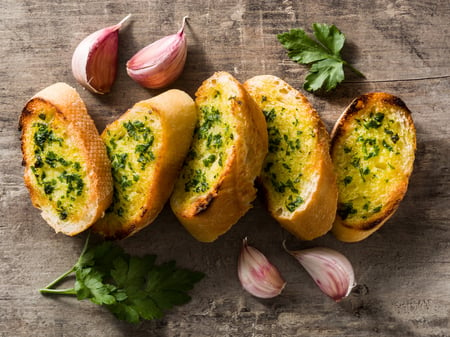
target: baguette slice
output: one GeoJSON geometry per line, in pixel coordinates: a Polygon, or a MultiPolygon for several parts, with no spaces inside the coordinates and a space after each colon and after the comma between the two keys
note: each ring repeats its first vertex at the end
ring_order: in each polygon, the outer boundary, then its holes
{"type": "Polygon", "coordinates": [[[21,137],[24,169],[24,180],[29,191],[33,205],[42,211],[41,215],[56,232],[60,232],[72,236],[85,230],[104,214],[112,199],[112,185],[111,170],[105,147],[92,120],[88,114],[85,105],[76,90],[64,83],[56,83],[39,92],[27,103],[20,116],[19,127],[22,131],[21,137]]]}
{"type": "Polygon", "coordinates": [[[416,136],[414,124],[410,112],[402,100],[389,94],[379,92],[366,94],[357,98],[349,105],[335,125],[332,134],[331,154],[337,171],[339,193],[337,214],[332,231],[339,240],[349,242],[354,242],[362,240],[377,230],[394,214],[406,192],[410,175],[412,173],[416,147],[416,136]]]}
{"type": "Polygon", "coordinates": [[[267,137],[266,124],[262,112],[238,81],[227,72],[217,72],[203,83],[196,93],[198,121],[192,146],[171,198],[171,207],[178,219],[197,240],[204,242],[211,242],[229,230],[250,208],[252,202],[256,197],[255,180],[261,169],[264,158],[267,152],[267,137]]]}
{"type": "Polygon", "coordinates": [[[195,104],[191,97],[183,91],[172,89],[150,99],[138,102],[118,119],[106,127],[101,135],[107,147],[109,157],[111,161],[114,183],[114,202],[103,217],[93,227],[94,231],[109,239],[122,239],[132,235],[149,225],[157,216],[163,208],[173,190],[173,186],[189,148],[191,142],[196,121],[196,115],[195,104]]]}
{"type": "Polygon", "coordinates": [[[265,195],[266,204],[271,215],[287,230],[301,240],[310,240],[322,236],[330,230],[335,217],[337,202],[337,192],[336,179],[329,152],[329,145],[330,139],[327,131],[319,116],[304,96],[281,79],[270,75],[260,75],[252,78],[245,82],[244,86],[261,108],[266,118],[269,137],[269,152],[265,160],[260,179],[265,195]]]}

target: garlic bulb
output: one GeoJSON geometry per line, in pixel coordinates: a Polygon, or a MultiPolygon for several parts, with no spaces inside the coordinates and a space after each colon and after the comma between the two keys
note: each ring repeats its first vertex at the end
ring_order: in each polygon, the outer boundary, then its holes
{"type": "Polygon", "coordinates": [[[355,280],[353,268],[349,260],[342,254],[334,250],[323,247],[319,247],[295,251],[288,251],[285,246],[286,251],[296,258],[310,275],[322,291],[337,302],[348,296],[355,285],[355,280]]]}
{"type": "Polygon", "coordinates": [[[91,34],[81,41],[75,50],[72,59],[72,71],[75,78],[79,83],[92,92],[99,94],[108,93],[116,77],[118,57],[118,37],[119,31],[123,24],[131,15],[127,15],[124,19],[114,26],[103,28],[91,34]]]}
{"type": "Polygon", "coordinates": [[[274,267],[260,251],[252,247],[247,245],[247,240],[246,237],[243,241],[241,252],[238,261],[238,277],[244,289],[254,296],[261,298],[273,298],[281,293],[286,284],[276,267],[274,267]]]}
{"type": "Polygon", "coordinates": [[[179,31],[175,34],[167,36],[156,41],[145,47],[135,54],[126,64],[128,74],[131,78],[144,87],[154,89],[165,87],[175,81],[181,75],[187,56],[187,44],[184,32],[184,28],[187,17],[184,17],[182,25],[179,31]]]}

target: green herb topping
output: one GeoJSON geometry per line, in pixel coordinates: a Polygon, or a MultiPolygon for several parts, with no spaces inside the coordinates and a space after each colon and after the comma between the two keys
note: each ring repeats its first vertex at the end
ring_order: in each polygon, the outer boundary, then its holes
{"type": "Polygon", "coordinates": [[[345,176],[344,180],[343,178],[344,185],[347,185],[351,183],[353,178],[351,177],[353,176],[345,176]]]}
{"type": "Polygon", "coordinates": [[[288,198],[288,202],[286,203],[286,207],[290,212],[294,212],[304,201],[302,197],[298,196],[294,198],[291,194],[288,198]]]}
{"type": "Polygon", "coordinates": [[[34,141],[36,146],[41,150],[43,150],[46,143],[50,143],[54,142],[60,144],[61,146],[62,140],[63,142],[62,138],[56,137],[54,133],[49,127],[47,124],[43,123],[35,123],[34,122],[33,127],[37,128],[37,130],[34,134],[34,141]]]}
{"type": "Polygon", "coordinates": [[[123,121],[117,131],[108,130],[105,142],[107,149],[107,153],[111,162],[114,185],[114,192],[113,203],[107,210],[108,213],[113,212],[119,216],[124,216],[130,202],[127,190],[133,187],[141,178],[141,172],[145,172],[149,164],[155,161],[156,157],[154,151],[155,135],[148,123],[150,118],[146,115],[141,119],[123,121]]]}
{"type": "Polygon", "coordinates": [[[338,204],[337,214],[341,217],[342,220],[344,220],[348,218],[348,217],[357,213],[357,211],[354,207],[353,209],[353,204],[350,202],[346,202],[348,203],[342,203],[338,204]]]}
{"type": "Polygon", "coordinates": [[[369,121],[363,124],[366,129],[374,128],[376,129],[380,127],[381,126],[385,115],[383,113],[379,112],[378,112],[374,114],[373,113],[369,116],[371,117],[369,121]]]}
{"type": "Polygon", "coordinates": [[[272,101],[265,95],[261,100],[261,106],[267,123],[268,139],[268,154],[264,162],[261,178],[265,184],[275,192],[273,199],[273,203],[279,205],[284,205],[285,210],[289,212],[294,212],[304,201],[305,196],[302,195],[306,181],[302,178],[311,156],[311,152],[304,150],[315,146],[316,130],[310,126],[310,122],[302,116],[298,114],[298,110],[295,110],[279,101],[272,101]]]}
{"type": "Polygon", "coordinates": [[[53,130],[50,123],[46,123],[47,117],[46,113],[39,113],[38,118],[43,122],[37,122],[32,124],[33,131],[34,151],[34,162],[30,167],[36,180],[36,184],[40,187],[42,192],[50,202],[53,202],[60,219],[65,220],[69,218],[73,213],[73,203],[82,196],[85,189],[85,184],[81,165],[78,161],[74,160],[73,149],[61,137],[57,135],[57,131],[53,130]]]}
{"type": "Polygon", "coordinates": [[[223,165],[226,155],[226,151],[230,144],[234,138],[232,127],[223,118],[221,110],[222,105],[229,105],[231,100],[236,100],[235,96],[224,98],[217,89],[214,94],[214,103],[208,102],[198,107],[199,111],[197,125],[194,131],[194,141],[186,159],[181,175],[184,186],[184,192],[189,193],[204,193],[210,189],[214,181],[218,176],[218,172],[223,165]]]}
{"type": "Polygon", "coordinates": [[[204,139],[208,137],[208,133],[211,128],[220,121],[220,117],[221,115],[219,110],[213,106],[203,106],[199,109],[201,110],[202,121],[200,125],[196,130],[196,132],[198,139],[204,139]]]}
{"type": "Polygon", "coordinates": [[[206,176],[204,171],[198,169],[193,172],[193,173],[190,178],[186,181],[185,186],[185,191],[188,192],[193,191],[197,193],[202,193],[208,190],[209,186],[209,185],[206,180],[206,176]]]}
{"type": "Polygon", "coordinates": [[[338,213],[343,220],[356,216],[365,219],[381,211],[383,205],[370,205],[367,195],[371,195],[374,202],[382,203],[383,199],[378,200],[375,195],[381,192],[376,188],[381,188],[391,181],[393,171],[397,168],[392,164],[400,161],[400,136],[393,130],[398,130],[399,126],[394,120],[387,118],[386,111],[373,108],[371,112],[355,120],[355,126],[348,140],[344,141],[340,148],[342,158],[342,166],[338,170],[338,181],[345,189],[345,197],[341,196],[338,208],[338,213]],[[360,191],[371,190],[365,195],[360,191]],[[362,184],[366,187],[361,188],[362,184]]]}

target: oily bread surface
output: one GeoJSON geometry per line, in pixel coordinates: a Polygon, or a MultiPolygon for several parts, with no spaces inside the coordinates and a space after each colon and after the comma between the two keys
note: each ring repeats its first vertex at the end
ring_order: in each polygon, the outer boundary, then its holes
{"type": "MultiPolygon", "coordinates": [[[[363,240],[380,228],[396,211],[407,190],[410,176],[412,172],[416,148],[416,136],[415,127],[409,110],[400,98],[384,92],[375,92],[362,95],[354,100],[346,109],[336,123],[332,133],[332,140],[331,153],[338,173],[339,187],[338,213],[334,222],[332,232],[339,240],[347,242],[355,242],[363,240]],[[343,155],[342,149],[360,146],[361,140],[365,138],[370,140],[369,135],[375,128],[382,139],[376,139],[377,143],[371,147],[377,150],[372,152],[365,150],[367,160],[364,168],[359,162],[361,175],[346,185],[341,182],[347,178],[345,168],[351,157],[343,155]],[[364,195],[366,205],[372,205],[370,209],[372,211],[361,216],[357,207],[347,218],[350,195],[357,196],[364,195]],[[382,122],[376,121],[377,113],[384,115],[382,122]],[[343,203],[347,205],[347,211],[343,215],[342,208],[343,203]],[[361,177],[365,177],[366,183],[361,182],[361,177]],[[363,130],[368,134],[361,133],[357,128],[363,130]]],[[[356,166],[355,155],[351,166],[356,166]]],[[[351,150],[346,150],[351,154],[351,150]]]]}
{"type": "Polygon", "coordinates": [[[96,220],[102,216],[112,199],[112,181],[109,162],[104,145],[100,137],[93,121],[89,115],[83,101],[75,89],[64,83],[56,83],[37,93],[26,105],[22,112],[19,123],[22,134],[21,138],[25,169],[24,174],[25,183],[29,191],[33,205],[42,211],[41,215],[56,232],[60,232],[72,236],[78,234],[91,226],[96,220]],[[87,183],[88,199],[87,206],[80,212],[77,222],[62,221],[57,215],[54,208],[42,194],[37,192],[36,183],[30,168],[33,150],[33,141],[30,129],[33,122],[37,119],[36,115],[43,106],[56,109],[55,119],[57,124],[66,130],[71,142],[79,151],[87,171],[87,183]]]}
{"type": "MultiPolygon", "coordinates": [[[[196,121],[195,103],[189,95],[180,90],[172,89],[152,98],[137,103],[114,122],[107,126],[101,135],[106,141],[108,130],[119,129],[122,122],[132,120],[146,114],[157,120],[155,124],[160,130],[155,130],[158,135],[155,140],[155,161],[145,173],[145,177],[139,181],[139,197],[135,199],[133,207],[136,211],[128,216],[121,217],[114,213],[108,213],[94,225],[93,230],[110,239],[122,239],[132,235],[149,225],[157,216],[163,208],[173,190],[173,186],[190,145],[196,121]]],[[[133,147],[128,151],[134,151],[133,147]]]]}
{"type": "Polygon", "coordinates": [[[226,232],[251,208],[251,203],[256,197],[256,190],[254,183],[261,169],[263,160],[267,152],[267,133],[265,120],[260,109],[237,80],[227,72],[218,72],[204,82],[196,92],[196,101],[197,107],[206,101],[211,99],[212,92],[218,87],[222,88],[222,95],[230,95],[230,107],[222,112],[228,119],[233,120],[234,135],[233,144],[229,147],[225,163],[213,185],[204,193],[191,198],[185,193],[183,181],[179,179],[171,199],[171,207],[178,219],[189,232],[198,240],[204,242],[210,242],[226,232]]]}
{"type": "MultiPolygon", "coordinates": [[[[262,173],[260,179],[268,209],[273,218],[287,230],[298,238],[304,240],[311,240],[327,233],[331,228],[336,213],[337,199],[337,190],[335,173],[329,152],[329,145],[330,139],[327,131],[318,114],[303,95],[284,81],[274,76],[268,75],[262,75],[251,78],[243,84],[255,100],[264,110],[267,118],[270,118],[270,109],[274,109],[272,113],[281,115],[283,110],[290,114],[280,122],[273,124],[268,121],[268,127],[278,125],[277,134],[285,135],[291,123],[298,123],[297,130],[302,133],[298,148],[287,155],[287,144],[281,143],[280,148],[267,156],[263,170],[267,168],[268,161],[281,161],[286,160],[288,155],[291,157],[296,167],[301,167],[301,171],[283,172],[284,176],[277,175],[277,179],[285,181],[293,181],[300,173],[303,182],[301,190],[296,193],[302,196],[303,202],[291,211],[286,210],[284,196],[288,189],[282,192],[274,188],[270,177],[262,173]],[[308,140],[308,136],[313,137],[308,140]]],[[[269,129],[269,143],[274,142],[271,138],[271,133],[269,129]]]]}

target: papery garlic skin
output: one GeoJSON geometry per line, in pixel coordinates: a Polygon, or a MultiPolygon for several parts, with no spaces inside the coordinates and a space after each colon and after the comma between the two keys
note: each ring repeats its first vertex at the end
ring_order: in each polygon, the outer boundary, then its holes
{"type": "Polygon", "coordinates": [[[179,31],[175,34],[167,36],[156,41],[145,47],[136,53],[126,64],[128,75],[135,81],[144,87],[154,89],[161,88],[167,86],[176,80],[182,74],[187,56],[187,43],[184,31],[185,22],[187,17],[184,17],[182,26],[179,31]]]}
{"type": "Polygon", "coordinates": [[[254,296],[261,298],[272,298],[278,296],[285,287],[286,283],[275,266],[273,266],[261,252],[255,248],[248,246],[246,237],[243,241],[241,252],[238,261],[238,277],[244,289],[254,296]]]}
{"type": "Polygon", "coordinates": [[[100,94],[104,94],[109,92],[116,78],[118,58],[118,39],[119,31],[123,24],[132,15],[128,15],[122,21],[115,25],[101,29],[91,34],[81,41],[76,48],[72,57],[72,71],[76,80],[87,89],[94,93],[100,94]]]}
{"type": "Polygon", "coordinates": [[[296,251],[290,251],[286,249],[291,255],[295,257],[310,275],[323,292],[337,302],[348,296],[355,285],[355,279],[353,267],[350,262],[343,254],[331,249],[323,247],[317,247],[296,251]]]}

